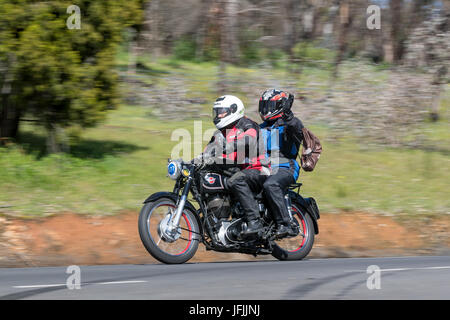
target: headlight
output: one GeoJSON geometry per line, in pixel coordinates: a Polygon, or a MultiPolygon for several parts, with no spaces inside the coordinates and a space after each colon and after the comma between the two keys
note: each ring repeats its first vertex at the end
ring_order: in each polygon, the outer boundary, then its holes
{"type": "Polygon", "coordinates": [[[188,177],[190,174],[190,170],[186,168],[182,170],[182,174],[184,177],[188,177]]]}
{"type": "Polygon", "coordinates": [[[167,168],[168,172],[168,175],[171,179],[176,180],[178,179],[181,173],[181,170],[180,163],[176,161],[170,161],[168,164],[167,168]]]}

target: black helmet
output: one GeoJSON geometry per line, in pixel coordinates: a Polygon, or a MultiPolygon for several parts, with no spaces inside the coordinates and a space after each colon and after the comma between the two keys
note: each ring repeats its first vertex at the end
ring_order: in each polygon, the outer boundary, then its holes
{"type": "Polygon", "coordinates": [[[291,107],[294,99],[293,95],[287,92],[275,89],[271,89],[264,92],[261,97],[259,103],[259,113],[263,121],[272,120],[276,119],[282,116],[283,108],[284,110],[292,108],[291,107]]]}

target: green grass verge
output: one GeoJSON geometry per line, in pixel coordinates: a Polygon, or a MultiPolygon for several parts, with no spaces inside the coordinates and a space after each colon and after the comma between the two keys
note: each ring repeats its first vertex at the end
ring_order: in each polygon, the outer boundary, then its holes
{"type": "MultiPolygon", "coordinates": [[[[106,215],[115,214],[123,210],[139,210],[143,201],[149,194],[164,190],[171,190],[174,182],[166,178],[166,161],[177,141],[171,141],[173,131],[182,127],[193,134],[195,120],[183,121],[162,121],[148,116],[148,108],[124,105],[109,113],[106,121],[97,127],[84,131],[81,140],[72,142],[68,154],[45,155],[45,133],[29,124],[21,126],[20,143],[0,149],[0,213],[31,217],[43,216],[60,212],[69,212],[106,215]]],[[[298,181],[303,182],[302,194],[315,197],[322,211],[355,210],[413,215],[450,213],[450,199],[447,194],[450,189],[450,155],[444,151],[374,148],[360,145],[350,138],[343,138],[337,141],[332,139],[333,133],[325,127],[312,126],[312,130],[323,140],[324,151],[316,170],[311,173],[302,172],[298,181]]],[[[174,62],[167,59],[156,62],[146,62],[147,67],[157,71],[178,72],[182,69],[190,78],[203,81],[192,82],[192,91],[200,92],[204,91],[208,98],[214,98],[204,85],[213,78],[217,66],[211,63],[198,64],[176,61],[177,67],[170,67],[174,62]]],[[[424,123],[423,128],[428,138],[448,145],[450,141],[448,112],[449,100],[448,90],[443,99],[444,116],[438,123],[424,123]]],[[[324,77],[324,73],[313,69],[304,69],[306,75],[319,81],[324,77]]],[[[252,73],[256,70],[230,67],[228,71],[232,74],[252,73]]],[[[209,118],[203,118],[203,131],[213,127],[209,118]]],[[[276,69],[273,74],[285,72],[276,69]]]]}

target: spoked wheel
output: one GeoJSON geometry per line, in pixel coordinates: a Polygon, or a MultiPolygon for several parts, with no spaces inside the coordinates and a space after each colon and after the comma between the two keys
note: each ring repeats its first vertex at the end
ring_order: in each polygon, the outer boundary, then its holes
{"type": "Polygon", "coordinates": [[[176,210],[176,205],[171,198],[161,198],[156,201],[145,204],[140,213],[139,220],[139,232],[141,240],[147,250],[153,257],[162,262],[168,264],[178,264],[183,263],[191,259],[195,254],[198,248],[199,236],[199,227],[195,217],[195,213],[187,208],[184,209],[179,223],[179,227],[171,232],[168,226],[170,216],[174,214],[176,210]]]}
{"type": "Polygon", "coordinates": [[[280,260],[300,260],[306,257],[311,250],[314,242],[314,228],[312,218],[307,214],[302,212],[295,203],[292,206],[292,212],[294,221],[299,228],[299,233],[296,237],[284,238],[275,242],[272,254],[274,257],[280,260]]]}

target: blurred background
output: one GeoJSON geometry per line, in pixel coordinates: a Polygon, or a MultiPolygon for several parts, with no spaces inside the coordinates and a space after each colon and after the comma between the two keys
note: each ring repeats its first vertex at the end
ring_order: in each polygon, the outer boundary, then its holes
{"type": "MultiPolygon", "coordinates": [[[[329,242],[319,241],[318,246],[336,245],[336,232],[344,231],[350,247],[357,248],[360,255],[374,240],[374,249],[414,245],[427,254],[432,248],[449,249],[450,185],[450,0],[444,0],[136,0],[56,1],[0,0],[0,249],[3,253],[0,264],[40,263],[30,258],[37,249],[58,256],[85,228],[80,228],[68,238],[67,233],[84,217],[114,217],[121,214],[136,216],[144,199],[152,192],[172,189],[172,181],[166,178],[166,162],[172,149],[180,141],[171,141],[174,129],[183,128],[193,133],[195,120],[203,121],[202,130],[213,128],[210,116],[212,103],[219,95],[232,94],[244,100],[248,116],[258,122],[257,106],[260,94],[271,87],[291,91],[296,96],[293,111],[323,142],[324,152],[314,172],[300,174],[304,195],[315,197],[324,215],[322,237],[329,237],[329,242]],[[37,227],[45,218],[68,212],[72,220],[58,218],[43,231],[37,227]],[[346,214],[348,225],[333,220],[336,214],[346,214]],[[375,228],[361,233],[369,220],[375,228]],[[71,5],[78,6],[80,15],[68,10],[71,5]],[[402,244],[392,239],[403,233],[402,244]]],[[[104,234],[112,248],[134,248],[128,237],[138,237],[134,219],[118,219],[116,223],[131,220],[129,229],[104,234]]],[[[87,235],[79,243],[88,244],[93,238],[87,235]]],[[[131,256],[121,252],[118,262],[131,256]]]]}

